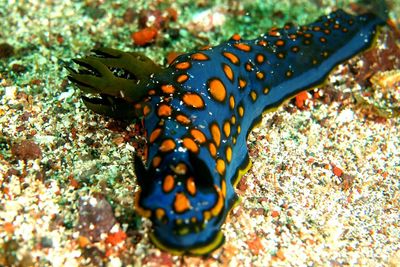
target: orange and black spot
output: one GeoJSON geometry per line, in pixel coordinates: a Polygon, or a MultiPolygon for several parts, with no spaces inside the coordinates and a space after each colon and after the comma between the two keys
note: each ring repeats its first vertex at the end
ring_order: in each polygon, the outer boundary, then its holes
{"type": "Polygon", "coordinates": [[[178,83],[183,83],[187,81],[189,77],[187,74],[182,74],[178,76],[176,80],[178,83]]]}
{"type": "Polygon", "coordinates": [[[266,57],[262,54],[257,54],[255,60],[258,64],[262,64],[264,62],[265,58],[266,57]]]}
{"type": "Polygon", "coordinates": [[[288,70],[287,72],[286,70],[285,76],[286,74],[286,78],[287,76],[288,78],[292,76],[293,75],[293,71],[292,70],[288,70]]]}
{"type": "Polygon", "coordinates": [[[229,120],[226,120],[223,125],[223,131],[226,137],[228,138],[231,132],[231,126],[229,120]]]}
{"type": "Polygon", "coordinates": [[[293,53],[297,53],[299,51],[299,47],[297,46],[293,46],[292,48],[291,46],[291,50],[293,53]]]}
{"type": "Polygon", "coordinates": [[[186,70],[190,68],[191,66],[190,62],[186,61],[182,61],[184,62],[177,63],[175,66],[176,69],[181,70],[186,70]]]}
{"type": "Polygon", "coordinates": [[[251,46],[247,44],[243,43],[237,43],[233,44],[234,47],[242,51],[246,52],[250,52],[251,50],[251,46]]]}
{"type": "Polygon", "coordinates": [[[276,54],[277,58],[282,59],[286,58],[285,57],[285,53],[283,52],[279,52],[276,54]]]}
{"type": "Polygon", "coordinates": [[[244,109],[243,105],[240,104],[238,107],[238,113],[241,118],[244,116],[244,109]]]}
{"type": "Polygon", "coordinates": [[[328,40],[324,37],[320,37],[319,39],[321,43],[326,43],[327,41],[328,40]]]}
{"type": "Polygon", "coordinates": [[[193,177],[189,177],[186,182],[186,188],[190,195],[194,196],[196,193],[196,187],[193,177]]]}
{"type": "Polygon", "coordinates": [[[225,154],[227,162],[230,163],[232,159],[232,150],[231,146],[228,145],[226,148],[225,154]]]}
{"type": "Polygon", "coordinates": [[[166,139],[162,141],[159,147],[159,149],[160,151],[165,153],[173,151],[175,149],[176,145],[175,141],[172,139],[166,139]]]}
{"type": "Polygon", "coordinates": [[[150,133],[149,141],[150,143],[154,143],[156,139],[157,140],[159,138],[162,132],[162,128],[156,128],[156,130],[155,128],[151,134],[150,133]]]}
{"type": "Polygon", "coordinates": [[[184,193],[180,192],[181,193],[176,193],[175,199],[173,204],[173,208],[176,213],[182,213],[190,209],[191,207],[189,199],[188,199],[184,193]]]}
{"type": "Polygon", "coordinates": [[[250,97],[254,103],[257,99],[257,94],[255,90],[251,90],[250,95],[250,97]]]}
{"type": "Polygon", "coordinates": [[[162,92],[166,94],[173,94],[175,91],[175,87],[172,85],[168,84],[166,85],[162,85],[161,88],[162,92]]]}
{"type": "Polygon", "coordinates": [[[224,160],[219,158],[218,160],[217,158],[216,165],[216,169],[217,171],[221,176],[225,174],[226,166],[225,162],[224,160]]]}
{"type": "Polygon", "coordinates": [[[159,117],[166,117],[171,116],[172,112],[172,107],[170,105],[166,104],[162,104],[158,107],[158,111],[157,113],[159,117]]]}
{"type": "Polygon", "coordinates": [[[174,189],[175,185],[175,180],[173,176],[173,175],[169,175],[171,174],[165,176],[162,184],[162,188],[165,193],[169,193],[170,192],[174,189]]]}
{"type": "Polygon", "coordinates": [[[199,52],[192,54],[191,57],[192,60],[203,61],[205,61],[209,59],[208,56],[203,53],[199,52]]]}
{"type": "Polygon", "coordinates": [[[192,129],[191,128],[190,133],[194,139],[194,140],[200,144],[202,144],[206,142],[206,137],[202,131],[198,129],[192,129]]]}
{"type": "Polygon", "coordinates": [[[219,127],[217,123],[215,122],[213,122],[210,126],[210,132],[213,140],[215,144],[216,144],[218,148],[221,142],[221,132],[219,127]]]}
{"type": "Polygon", "coordinates": [[[190,151],[194,153],[198,153],[199,152],[199,148],[195,141],[191,138],[190,137],[186,137],[184,138],[183,139],[183,143],[184,147],[188,149],[190,151]]]}
{"type": "Polygon", "coordinates": [[[256,78],[260,80],[262,80],[266,77],[265,76],[264,72],[260,71],[259,71],[257,72],[256,73],[256,78]]]}
{"type": "Polygon", "coordinates": [[[222,63],[222,68],[227,78],[231,81],[233,81],[234,77],[234,74],[232,69],[228,64],[222,63]]]}
{"type": "Polygon", "coordinates": [[[198,94],[194,92],[187,92],[182,96],[182,100],[188,107],[196,109],[203,109],[205,106],[205,104],[201,96],[198,94]]]}
{"type": "Polygon", "coordinates": [[[229,60],[232,64],[238,65],[239,63],[240,62],[238,57],[234,54],[230,52],[223,52],[223,56],[229,60]]]}
{"type": "Polygon", "coordinates": [[[233,110],[235,106],[235,99],[233,95],[230,95],[229,100],[229,106],[231,110],[233,110]]]}
{"type": "Polygon", "coordinates": [[[281,47],[285,46],[285,41],[281,39],[280,39],[276,41],[275,44],[277,47],[281,47]]]}
{"type": "Polygon", "coordinates": [[[180,123],[184,125],[190,124],[191,121],[190,120],[187,116],[182,113],[180,113],[176,115],[175,119],[180,123]]]}
{"type": "Polygon", "coordinates": [[[227,95],[226,89],[224,84],[220,79],[216,78],[213,78],[208,80],[208,89],[210,94],[213,99],[219,102],[224,102],[226,98],[226,93],[227,95]]]}
{"type": "Polygon", "coordinates": [[[217,149],[215,144],[213,143],[215,142],[211,142],[208,144],[208,148],[211,156],[215,158],[217,154],[217,149]]]}
{"type": "Polygon", "coordinates": [[[268,87],[264,87],[263,92],[264,94],[268,94],[270,92],[270,88],[268,87]]]}
{"type": "Polygon", "coordinates": [[[239,89],[244,89],[246,87],[247,83],[247,82],[246,80],[242,78],[238,78],[239,89]]]}

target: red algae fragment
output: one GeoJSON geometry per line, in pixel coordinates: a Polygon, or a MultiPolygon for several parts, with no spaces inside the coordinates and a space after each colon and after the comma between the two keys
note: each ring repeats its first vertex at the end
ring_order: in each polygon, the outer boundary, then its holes
{"type": "Polygon", "coordinates": [[[143,46],[151,43],[154,42],[156,37],[158,33],[157,29],[153,27],[149,27],[145,28],[136,32],[132,33],[131,37],[134,43],[139,46],[143,46]]]}
{"type": "Polygon", "coordinates": [[[34,141],[30,140],[24,140],[19,143],[13,145],[11,149],[12,154],[19,160],[23,160],[25,161],[30,160],[34,160],[42,157],[42,153],[40,148],[34,141]]]}

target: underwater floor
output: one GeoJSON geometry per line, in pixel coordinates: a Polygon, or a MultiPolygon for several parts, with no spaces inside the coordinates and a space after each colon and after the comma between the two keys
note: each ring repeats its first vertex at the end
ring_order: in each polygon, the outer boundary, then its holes
{"type": "Polygon", "coordinates": [[[374,47],[337,67],[325,84],[288,102],[275,112],[266,114],[260,126],[249,135],[248,146],[253,166],[240,182],[236,190],[242,201],[231,213],[223,228],[226,238],[225,245],[207,257],[173,256],[154,247],[149,240],[150,222],[137,216],[134,211],[134,193],[137,189],[132,162],[134,153],[141,152],[144,143],[138,122],[125,123],[97,115],[87,110],[80,99],[80,93],[66,80],[67,72],[64,66],[71,64],[71,59],[88,54],[93,47],[104,46],[124,50],[141,51],[163,66],[172,55],[209,44],[216,45],[238,32],[244,39],[255,38],[273,26],[281,26],[288,20],[304,25],[340,6],[356,13],[365,7],[353,1],[304,0],[282,1],[98,1],[4,1],[0,2],[1,27],[0,32],[0,266],[294,266],[400,266],[400,56],[399,29],[400,0],[387,1],[393,25],[382,30],[374,47]],[[148,27],[147,34],[135,34],[148,27]]]}

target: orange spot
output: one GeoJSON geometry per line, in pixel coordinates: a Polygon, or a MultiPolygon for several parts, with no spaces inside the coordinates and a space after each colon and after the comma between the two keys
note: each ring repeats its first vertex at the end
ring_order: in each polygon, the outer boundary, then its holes
{"type": "Polygon", "coordinates": [[[234,64],[238,64],[239,62],[239,58],[235,55],[233,53],[227,52],[223,52],[223,56],[225,56],[229,61],[230,59],[230,62],[234,64]]]}
{"type": "Polygon", "coordinates": [[[194,137],[195,141],[199,142],[201,144],[205,142],[206,140],[206,138],[204,134],[200,130],[196,129],[192,129],[190,132],[193,137],[194,137]]]}
{"type": "Polygon", "coordinates": [[[210,144],[209,142],[209,150],[212,157],[216,157],[217,150],[215,144],[211,142],[210,144]]]}
{"type": "Polygon", "coordinates": [[[281,52],[277,54],[277,57],[280,59],[284,59],[285,58],[285,54],[281,52]]]}
{"type": "Polygon", "coordinates": [[[152,27],[148,27],[146,28],[145,28],[136,32],[132,33],[131,37],[134,43],[139,46],[143,46],[150,43],[154,41],[158,33],[156,28],[152,27]]]}
{"type": "Polygon", "coordinates": [[[179,62],[181,63],[177,63],[175,66],[175,68],[181,70],[185,70],[189,68],[190,68],[191,64],[188,62],[179,62]]]}
{"type": "Polygon", "coordinates": [[[226,166],[224,161],[221,159],[217,159],[216,166],[217,172],[221,175],[223,175],[225,171],[226,166]]]}
{"type": "Polygon", "coordinates": [[[297,35],[295,34],[290,34],[289,37],[290,39],[295,40],[297,37],[297,35]]]}
{"type": "Polygon", "coordinates": [[[240,89],[243,89],[247,84],[246,80],[242,79],[239,78],[239,85],[240,89]]]}
{"type": "Polygon", "coordinates": [[[320,42],[324,43],[328,40],[326,38],[322,37],[320,37],[320,42]]]}
{"type": "Polygon", "coordinates": [[[191,55],[191,59],[194,60],[202,61],[210,59],[207,57],[209,56],[207,56],[203,53],[197,52],[199,53],[195,53],[191,55]]]}
{"type": "Polygon", "coordinates": [[[248,52],[251,51],[251,47],[249,45],[242,43],[237,43],[233,45],[233,46],[242,51],[248,52]]]}
{"type": "Polygon", "coordinates": [[[297,46],[293,46],[291,49],[292,52],[297,53],[299,51],[299,47],[297,46]]]}
{"type": "Polygon", "coordinates": [[[204,106],[204,102],[202,98],[196,93],[191,92],[187,92],[182,98],[183,102],[190,107],[195,108],[203,108],[204,106]]]}
{"type": "Polygon", "coordinates": [[[313,29],[313,31],[319,31],[322,29],[318,26],[314,26],[313,29]]]}
{"type": "Polygon", "coordinates": [[[155,95],[156,93],[157,92],[153,89],[152,89],[148,91],[148,95],[155,95]]]}
{"type": "Polygon", "coordinates": [[[233,126],[236,122],[236,117],[233,115],[232,114],[231,120],[231,124],[233,124],[233,126]]]}
{"type": "Polygon", "coordinates": [[[304,36],[306,38],[311,38],[313,35],[310,33],[305,33],[304,36]]]}
{"type": "Polygon", "coordinates": [[[275,44],[276,46],[281,47],[285,45],[285,41],[280,39],[276,41],[275,44]]]}
{"type": "Polygon", "coordinates": [[[249,63],[246,63],[245,65],[245,69],[248,71],[252,71],[253,69],[253,65],[249,63]]]}
{"type": "Polygon", "coordinates": [[[162,129],[160,128],[156,128],[151,134],[149,140],[150,143],[153,143],[160,135],[162,131],[162,129]]]}
{"type": "Polygon", "coordinates": [[[160,156],[157,156],[153,158],[152,164],[154,168],[156,168],[160,165],[161,161],[162,160],[160,156]]]}
{"type": "Polygon", "coordinates": [[[334,166],[333,167],[333,172],[337,177],[341,177],[343,173],[342,169],[338,168],[340,167],[334,166]]]}
{"type": "Polygon", "coordinates": [[[264,95],[265,94],[268,94],[269,92],[269,88],[267,87],[266,86],[263,90],[264,95]]]}
{"type": "Polygon", "coordinates": [[[175,166],[174,171],[175,173],[179,175],[182,175],[186,174],[187,170],[187,168],[186,164],[182,163],[179,163],[175,166]]]}
{"type": "Polygon", "coordinates": [[[143,115],[146,116],[150,113],[151,109],[149,106],[150,105],[144,105],[143,110],[143,115]]]}
{"type": "Polygon", "coordinates": [[[258,71],[256,74],[256,77],[261,80],[262,78],[263,80],[265,76],[263,72],[262,71],[258,71]]]}
{"type": "Polygon", "coordinates": [[[175,197],[174,204],[174,208],[175,212],[180,213],[184,212],[189,209],[191,208],[189,199],[186,197],[184,193],[177,193],[175,197]]]}
{"type": "Polygon", "coordinates": [[[244,113],[244,109],[242,105],[241,104],[238,108],[238,113],[240,117],[243,117],[244,113]]]}
{"type": "Polygon", "coordinates": [[[191,195],[195,195],[196,191],[196,185],[195,185],[193,177],[189,177],[186,184],[186,187],[188,191],[191,195]]]}
{"type": "Polygon", "coordinates": [[[219,128],[217,124],[215,123],[213,123],[210,127],[211,134],[213,139],[217,146],[219,146],[221,141],[221,133],[219,128]]]}
{"type": "Polygon", "coordinates": [[[256,62],[260,64],[264,62],[265,58],[263,54],[257,54],[256,58],[256,62]]]}
{"type": "Polygon", "coordinates": [[[223,70],[225,74],[229,80],[233,81],[233,75],[234,75],[232,70],[230,66],[226,64],[223,64],[223,70]]]}
{"type": "Polygon", "coordinates": [[[162,220],[164,218],[165,214],[165,210],[161,208],[157,208],[155,212],[156,217],[158,220],[162,220]]]}
{"type": "Polygon", "coordinates": [[[168,192],[172,191],[175,186],[175,180],[173,176],[171,175],[166,175],[168,176],[164,176],[166,177],[164,178],[162,187],[164,192],[168,193],[168,192]]]}
{"type": "Polygon", "coordinates": [[[183,139],[183,145],[189,150],[194,153],[197,153],[199,151],[199,147],[197,145],[194,140],[188,137],[184,138],[183,139]]]}
{"type": "Polygon", "coordinates": [[[241,126],[239,124],[237,128],[237,133],[240,134],[241,130],[241,126]]]}
{"type": "Polygon", "coordinates": [[[183,74],[177,77],[177,81],[178,83],[182,83],[188,80],[189,76],[187,74],[183,74]]]}
{"type": "Polygon", "coordinates": [[[229,121],[226,121],[224,124],[223,128],[225,136],[228,137],[229,137],[231,130],[230,124],[229,121]]]}
{"type": "Polygon", "coordinates": [[[232,158],[232,149],[229,145],[226,149],[226,158],[229,164],[231,162],[232,158]]]}
{"type": "Polygon", "coordinates": [[[232,94],[229,98],[229,103],[230,109],[234,109],[235,103],[235,99],[233,95],[232,94]]]}
{"type": "Polygon", "coordinates": [[[175,91],[175,87],[172,85],[162,85],[161,88],[162,91],[167,94],[173,94],[175,91]]]}
{"type": "Polygon", "coordinates": [[[201,47],[200,46],[199,50],[207,50],[211,48],[211,46],[210,45],[206,45],[201,47]]]}
{"type": "Polygon", "coordinates": [[[291,77],[293,74],[294,73],[290,70],[289,69],[286,73],[287,78],[288,77],[291,77]]]}
{"type": "Polygon", "coordinates": [[[163,117],[161,116],[165,116],[166,117],[171,115],[172,113],[172,107],[166,104],[161,104],[158,109],[158,116],[163,117]]]}
{"type": "Polygon", "coordinates": [[[258,45],[263,46],[264,46],[264,47],[268,45],[268,42],[264,40],[260,40],[258,43],[258,45]]]}
{"type": "Polygon", "coordinates": [[[218,188],[215,184],[214,186],[218,194],[218,198],[217,202],[213,208],[211,210],[211,215],[216,216],[220,213],[223,207],[224,203],[223,193],[222,193],[220,188],[218,188]]]}
{"type": "Polygon", "coordinates": [[[168,152],[174,150],[176,146],[175,142],[171,139],[167,139],[163,141],[160,146],[159,149],[162,152],[168,152]]]}
{"type": "Polygon", "coordinates": [[[215,78],[210,80],[209,80],[208,84],[210,93],[212,97],[216,100],[220,102],[224,101],[226,97],[226,90],[224,85],[219,79],[215,78]]]}
{"type": "Polygon", "coordinates": [[[188,124],[190,123],[190,119],[186,116],[182,114],[178,114],[176,117],[176,120],[181,123],[184,124],[188,124]]]}
{"type": "Polygon", "coordinates": [[[241,39],[240,35],[236,33],[237,34],[234,34],[231,38],[231,40],[239,41],[241,39]]]}

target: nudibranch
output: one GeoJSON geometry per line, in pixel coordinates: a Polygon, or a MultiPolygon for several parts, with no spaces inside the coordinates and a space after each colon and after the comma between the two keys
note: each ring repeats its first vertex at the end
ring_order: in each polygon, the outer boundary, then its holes
{"type": "Polygon", "coordinates": [[[134,162],[136,177],[140,188],[135,197],[135,207],[137,213],[150,219],[153,227],[150,238],[157,247],[178,254],[205,255],[223,245],[224,239],[221,227],[238,198],[235,192],[235,187],[250,165],[246,142],[249,132],[260,120],[263,113],[274,109],[286,100],[300,92],[321,84],[335,66],[371,46],[379,26],[385,24],[384,20],[372,14],[354,16],[338,10],[306,26],[287,24],[282,28],[275,28],[255,40],[243,40],[236,34],[228,41],[217,46],[197,50],[180,56],[166,68],[159,67],[142,54],[103,48],[95,50],[93,55],[73,61],[80,65],[79,71],[70,70],[69,79],[85,93],[98,94],[100,98],[82,97],[87,107],[98,113],[125,119],[142,118],[147,141],[145,163],[136,155],[134,162]]]}

